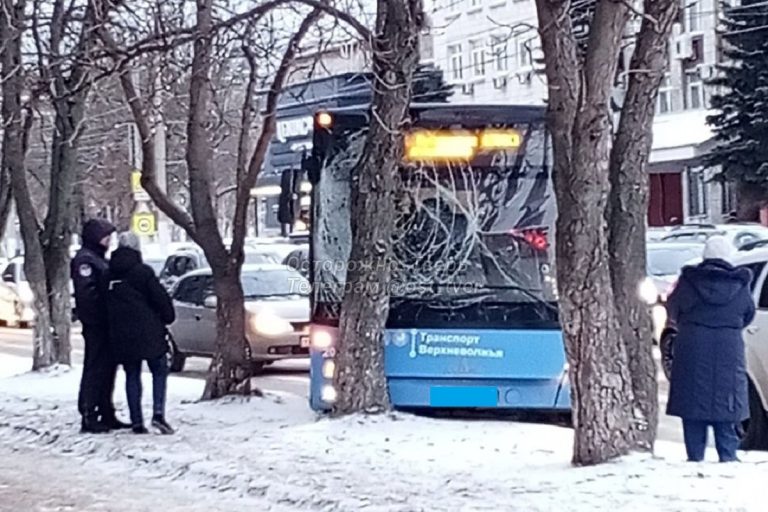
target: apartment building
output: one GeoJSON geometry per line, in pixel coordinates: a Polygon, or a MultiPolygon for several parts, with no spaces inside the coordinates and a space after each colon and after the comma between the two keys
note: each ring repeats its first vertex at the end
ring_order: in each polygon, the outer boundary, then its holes
{"type": "Polygon", "coordinates": [[[537,20],[534,0],[436,0],[429,17],[433,42],[434,63],[443,70],[447,81],[454,85],[456,91],[453,100],[457,102],[495,103],[543,105],[547,97],[546,82],[536,63],[541,57],[540,44],[536,28],[537,20]]]}
{"type": "MultiPolygon", "coordinates": [[[[671,38],[668,69],[658,98],[653,147],[650,162],[651,202],[648,219],[651,225],[663,225],[697,221],[719,222],[733,207],[733,196],[728,188],[710,181],[712,171],[701,168],[701,158],[711,146],[712,132],[706,124],[711,89],[705,82],[715,76],[717,63],[722,60],[721,43],[716,30],[723,0],[681,0],[681,13],[671,38]]],[[[541,71],[541,47],[536,28],[537,20],[534,0],[436,0],[430,15],[435,64],[444,71],[447,79],[456,88],[452,101],[461,102],[520,104],[544,104],[547,97],[546,79],[541,71]]],[[[616,97],[619,104],[623,95],[621,89],[627,83],[626,75],[618,77],[616,97]]],[[[627,63],[631,54],[630,47],[625,54],[627,63]]]]}

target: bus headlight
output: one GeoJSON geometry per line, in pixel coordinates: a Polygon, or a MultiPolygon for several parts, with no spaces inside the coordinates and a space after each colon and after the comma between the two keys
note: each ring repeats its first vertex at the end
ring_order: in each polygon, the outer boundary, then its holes
{"type": "Polygon", "coordinates": [[[640,283],[638,291],[640,299],[647,303],[649,305],[653,305],[657,303],[659,295],[658,289],[657,288],[651,279],[647,278],[640,283]]]}
{"type": "Polygon", "coordinates": [[[333,379],[335,372],[335,363],[332,359],[328,359],[323,362],[322,369],[322,374],[324,378],[329,380],[333,379]]]}
{"type": "Polygon", "coordinates": [[[289,333],[293,331],[291,324],[286,320],[281,317],[270,310],[262,310],[251,318],[250,325],[254,332],[267,336],[277,336],[289,333]]]}
{"type": "Polygon", "coordinates": [[[321,398],[324,402],[328,403],[332,403],[336,401],[337,397],[337,392],[335,388],[331,385],[326,385],[322,387],[321,394],[321,398]]]}

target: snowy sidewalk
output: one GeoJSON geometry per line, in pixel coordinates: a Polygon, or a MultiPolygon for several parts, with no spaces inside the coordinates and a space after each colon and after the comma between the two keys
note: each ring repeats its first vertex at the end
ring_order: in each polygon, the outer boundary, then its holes
{"type": "Polygon", "coordinates": [[[768,480],[768,454],[743,454],[744,464],[687,464],[680,444],[658,444],[658,457],[637,456],[595,468],[572,468],[569,464],[572,433],[556,427],[505,422],[437,420],[399,414],[372,418],[353,417],[341,420],[317,420],[303,400],[291,395],[249,399],[232,398],[212,403],[197,403],[203,383],[175,377],[170,381],[169,420],[180,430],[174,437],[140,436],[124,433],[101,436],[79,436],[75,399],[79,372],[63,371],[45,375],[24,375],[1,378],[26,369],[29,362],[0,356],[0,444],[64,455],[90,468],[126,475],[137,481],[150,480],[197,488],[208,496],[258,500],[279,510],[415,512],[592,510],[623,511],[670,510],[721,511],[764,510],[763,488],[768,480]]]}
{"type": "Polygon", "coordinates": [[[0,512],[52,512],[56,511],[89,512],[200,512],[227,512],[243,510],[269,510],[262,500],[244,499],[203,492],[165,481],[151,481],[121,474],[106,474],[98,464],[83,465],[65,457],[42,453],[38,450],[25,448],[17,450],[0,443],[0,512]]]}

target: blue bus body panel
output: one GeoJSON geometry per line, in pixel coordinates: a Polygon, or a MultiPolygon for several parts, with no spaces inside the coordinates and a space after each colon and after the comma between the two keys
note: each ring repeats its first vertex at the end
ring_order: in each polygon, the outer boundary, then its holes
{"type": "MultiPolygon", "coordinates": [[[[494,408],[550,410],[570,410],[570,400],[562,335],[559,330],[467,330],[445,329],[390,329],[385,332],[385,370],[393,406],[403,408],[494,408]]],[[[320,399],[320,390],[324,382],[321,373],[324,352],[311,350],[311,407],[317,411],[329,408],[320,399]]]]}
{"type": "Polygon", "coordinates": [[[565,356],[562,335],[559,330],[467,330],[445,329],[390,329],[385,334],[385,368],[393,405],[403,407],[420,407],[546,409],[568,409],[570,404],[559,399],[564,379],[565,356]]]}

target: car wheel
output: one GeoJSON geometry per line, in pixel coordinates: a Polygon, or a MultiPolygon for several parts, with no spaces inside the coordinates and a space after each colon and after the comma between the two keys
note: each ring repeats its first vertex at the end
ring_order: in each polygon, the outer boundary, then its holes
{"type": "Polygon", "coordinates": [[[265,365],[265,363],[261,361],[251,361],[250,364],[251,375],[257,375],[262,373],[264,369],[265,365]]]}
{"type": "Polygon", "coordinates": [[[749,401],[750,419],[743,422],[741,431],[742,437],[741,448],[744,450],[759,450],[764,451],[768,450],[768,414],[764,409],[760,397],[754,384],[750,380],[749,385],[749,401]]]}
{"type": "Polygon", "coordinates": [[[178,373],[183,371],[185,366],[187,356],[183,353],[177,351],[174,352],[171,360],[170,371],[174,373],[178,373]]]}

